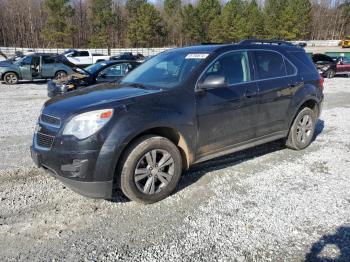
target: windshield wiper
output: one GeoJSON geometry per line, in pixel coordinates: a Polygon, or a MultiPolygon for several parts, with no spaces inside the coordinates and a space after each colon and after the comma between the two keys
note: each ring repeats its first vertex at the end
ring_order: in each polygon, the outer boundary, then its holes
{"type": "Polygon", "coordinates": [[[147,89],[148,88],[144,85],[140,83],[125,83],[125,85],[137,88],[143,89],[147,89]]]}

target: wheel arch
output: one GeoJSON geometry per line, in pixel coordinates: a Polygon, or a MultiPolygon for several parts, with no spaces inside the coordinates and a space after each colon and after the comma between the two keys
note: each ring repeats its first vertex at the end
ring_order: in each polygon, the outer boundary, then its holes
{"type": "Polygon", "coordinates": [[[289,131],[290,129],[290,128],[298,114],[303,108],[307,107],[311,109],[315,114],[317,118],[318,118],[320,114],[320,110],[319,105],[320,101],[319,101],[313,97],[307,97],[301,102],[300,102],[296,108],[297,108],[293,114],[293,116],[289,124],[289,131]]]}
{"type": "Polygon", "coordinates": [[[67,70],[59,68],[60,69],[56,69],[54,75],[55,76],[56,76],[58,72],[63,72],[68,75],[68,74],[67,70]]]}
{"type": "Polygon", "coordinates": [[[176,128],[164,126],[159,126],[157,127],[152,127],[142,131],[134,135],[127,140],[125,146],[122,150],[118,158],[116,168],[118,168],[120,161],[128,147],[132,142],[141,137],[147,135],[158,135],[164,137],[168,139],[176,145],[180,152],[182,160],[184,170],[188,169],[191,164],[194,160],[194,156],[190,149],[189,145],[184,136],[176,128]]]}
{"type": "Polygon", "coordinates": [[[126,139],[124,146],[120,152],[116,157],[115,162],[113,179],[116,179],[117,172],[121,167],[121,162],[120,162],[128,148],[131,143],[137,139],[143,136],[150,135],[158,135],[164,137],[168,139],[176,145],[179,150],[181,156],[182,162],[182,166],[183,170],[188,169],[194,159],[193,153],[191,151],[187,141],[181,133],[176,128],[164,126],[159,126],[155,127],[151,127],[136,134],[126,139]]]}

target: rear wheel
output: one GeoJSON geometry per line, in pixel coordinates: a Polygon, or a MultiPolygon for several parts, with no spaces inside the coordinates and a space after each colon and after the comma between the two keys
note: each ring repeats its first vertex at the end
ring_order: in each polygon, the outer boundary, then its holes
{"type": "Polygon", "coordinates": [[[290,129],[288,137],[286,142],[286,146],[292,149],[299,150],[303,149],[310,145],[312,141],[315,130],[316,123],[317,119],[315,115],[314,111],[309,108],[305,107],[299,112],[292,125],[290,129]]]}
{"type": "Polygon", "coordinates": [[[59,79],[67,76],[67,73],[64,71],[59,71],[57,72],[56,73],[54,79],[59,79]]]}
{"type": "Polygon", "coordinates": [[[12,84],[17,84],[19,79],[18,78],[17,74],[13,72],[8,72],[10,73],[6,73],[4,76],[4,82],[7,84],[14,85],[12,84]]]}
{"type": "Polygon", "coordinates": [[[136,140],[127,150],[121,162],[121,166],[119,169],[120,176],[118,177],[120,189],[129,199],[143,203],[153,203],[161,200],[167,197],[175,190],[182,173],[182,162],[180,153],[176,146],[169,140],[163,137],[157,136],[145,136],[136,140]]]}

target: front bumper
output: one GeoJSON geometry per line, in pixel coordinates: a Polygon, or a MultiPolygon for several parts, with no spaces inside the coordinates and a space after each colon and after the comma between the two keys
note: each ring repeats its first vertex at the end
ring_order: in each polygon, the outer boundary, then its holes
{"type": "Polygon", "coordinates": [[[31,149],[31,157],[38,168],[43,168],[51,175],[55,177],[74,191],[84,196],[95,198],[101,198],[108,199],[112,197],[113,187],[113,180],[101,181],[92,180],[89,178],[89,174],[94,167],[96,162],[96,152],[91,152],[83,154],[58,154],[51,151],[42,151],[37,149],[32,146],[31,149]]]}

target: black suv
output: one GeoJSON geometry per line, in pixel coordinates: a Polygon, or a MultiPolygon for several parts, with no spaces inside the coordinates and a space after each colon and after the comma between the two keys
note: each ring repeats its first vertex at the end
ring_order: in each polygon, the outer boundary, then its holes
{"type": "Polygon", "coordinates": [[[287,147],[298,150],[303,149],[311,143],[314,134],[315,126],[321,110],[323,98],[323,79],[318,73],[314,65],[303,49],[286,42],[246,40],[238,44],[218,45],[203,45],[174,49],[157,55],[135,69],[118,83],[107,83],[91,89],[84,89],[51,99],[43,107],[36,129],[31,150],[35,163],[62,181],[74,190],[86,196],[110,199],[113,191],[119,189],[130,199],[145,203],[152,203],[165,198],[175,190],[183,170],[187,169],[193,164],[278,139],[284,139],[287,147]]]}

